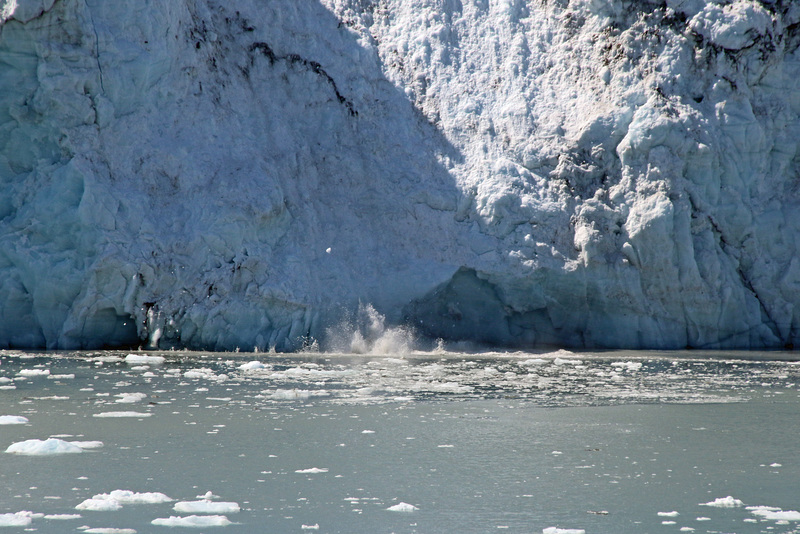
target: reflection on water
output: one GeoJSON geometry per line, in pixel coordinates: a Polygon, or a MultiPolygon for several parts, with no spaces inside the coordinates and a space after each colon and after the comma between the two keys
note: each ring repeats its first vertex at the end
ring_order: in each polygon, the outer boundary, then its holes
{"type": "Polygon", "coordinates": [[[5,453],[0,459],[0,523],[41,532],[162,532],[187,525],[226,532],[541,532],[553,528],[599,533],[694,532],[800,532],[797,496],[798,379],[800,368],[792,353],[502,353],[466,354],[442,351],[402,352],[388,356],[320,353],[294,355],[169,352],[0,353],[0,417],[0,442],[0,451],[33,440],[60,442],[84,449],[75,453],[33,456],[5,453]],[[167,497],[148,502],[146,493],[167,497]]]}

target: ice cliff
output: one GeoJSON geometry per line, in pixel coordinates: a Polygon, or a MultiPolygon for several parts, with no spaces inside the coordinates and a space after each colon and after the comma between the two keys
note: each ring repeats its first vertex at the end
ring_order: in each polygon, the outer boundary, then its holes
{"type": "Polygon", "coordinates": [[[0,346],[66,348],[137,344],[215,349],[293,349],[314,338],[325,344],[326,330],[365,303],[385,315],[387,324],[406,324],[421,335],[513,346],[628,347],[782,347],[800,341],[800,3],[782,0],[148,0],[0,0],[0,346]]]}

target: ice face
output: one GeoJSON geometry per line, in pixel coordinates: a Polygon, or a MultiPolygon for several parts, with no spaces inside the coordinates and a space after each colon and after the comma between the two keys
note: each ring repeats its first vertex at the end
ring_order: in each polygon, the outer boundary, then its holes
{"type": "Polygon", "coordinates": [[[719,3],[687,0],[661,2],[577,2],[534,8],[518,2],[443,3],[436,0],[387,0],[379,10],[356,0],[281,3],[165,0],[146,6],[49,0],[0,0],[0,346],[63,348],[136,345],[234,350],[299,349],[320,342],[362,303],[385,315],[384,337],[354,330],[347,351],[393,351],[416,335],[501,345],[557,344],[578,347],[776,347],[798,342],[800,291],[798,188],[800,125],[796,82],[800,58],[790,31],[800,20],[797,6],[747,0],[719,3]]]}

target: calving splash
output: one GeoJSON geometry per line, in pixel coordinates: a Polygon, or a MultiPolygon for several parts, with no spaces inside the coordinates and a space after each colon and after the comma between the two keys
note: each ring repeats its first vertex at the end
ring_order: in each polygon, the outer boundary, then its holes
{"type": "Polygon", "coordinates": [[[372,305],[361,303],[353,317],[346,316],[335,326],[327,329],[323,347],[326,352],[350,354],[398,355],[407,354],[418,348],[418,340],[411,328],[407,327],[387,327],[385,316],[376,311],[372,305]]]}

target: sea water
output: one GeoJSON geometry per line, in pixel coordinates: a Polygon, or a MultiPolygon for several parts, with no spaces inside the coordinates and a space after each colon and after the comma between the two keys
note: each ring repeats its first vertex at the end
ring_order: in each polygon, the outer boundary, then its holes
{"type": "Polygon", "coordinates": [[[795,533],[800,532],[800,390],[800,366],[794,353],[646,352],[460,353],[440,349],[432,352],[405,351],[389,355],[313,353],[292,355],[182,352],[0,352],[0,526],[7,532],[86,533],[212,532],[469,533],[795,533]]]}

